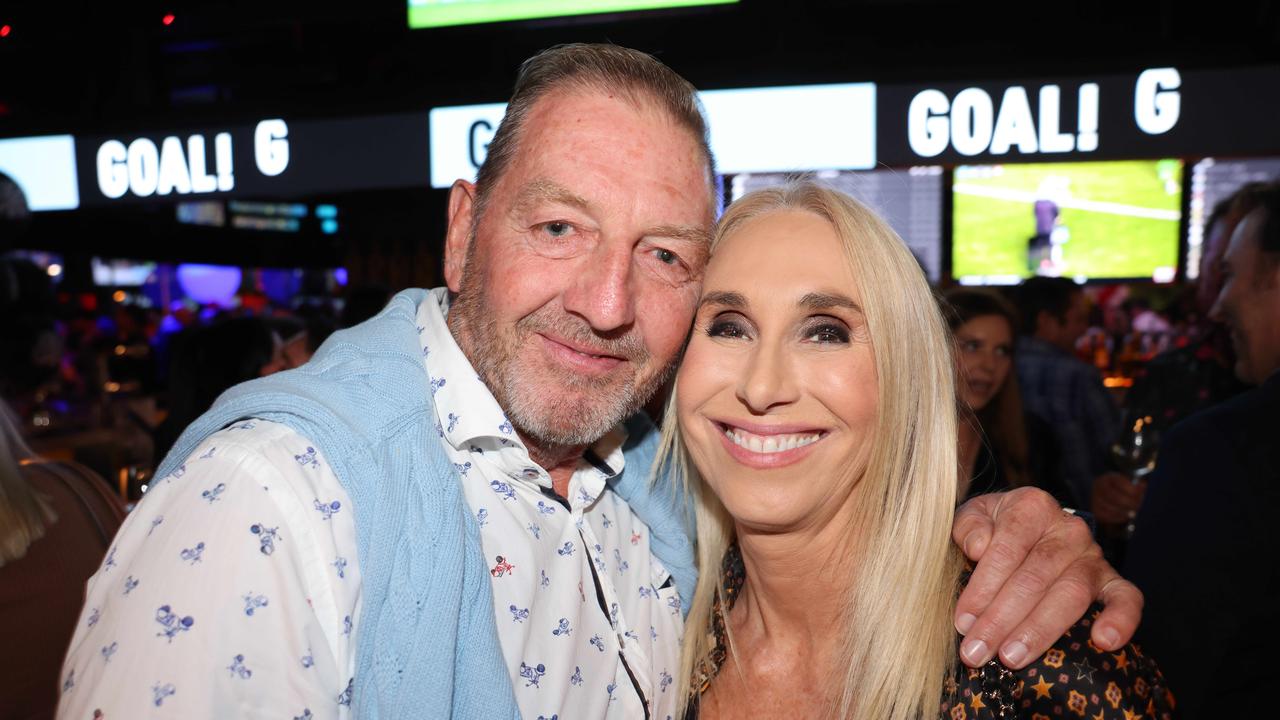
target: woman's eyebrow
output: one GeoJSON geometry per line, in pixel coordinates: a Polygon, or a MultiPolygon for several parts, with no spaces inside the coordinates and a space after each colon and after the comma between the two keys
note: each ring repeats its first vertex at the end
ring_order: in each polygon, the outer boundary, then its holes
{"type": "Polygon", "coordinates": [[[807,293],[797,302],[800,306],[810,310],[823,310],[833,308],[843,308],[862,314],[862,307],[852,299],[842,294],[830,293],[807,293]]]}
{"type": "Polygon", "coordinates": [[[728,291],[713,291],[703,296],[699,303],[699,307],[710,305],[716,305],[739,309],[747,307],[748,304],[745,297],[740,293],[728,291]]]}

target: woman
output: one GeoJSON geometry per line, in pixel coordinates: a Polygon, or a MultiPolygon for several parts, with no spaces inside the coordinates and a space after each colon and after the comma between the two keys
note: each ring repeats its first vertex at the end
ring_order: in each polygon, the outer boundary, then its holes
{"type": "MultiPolygon", "coordinates": [[[[1140,675],[1156,709],[1168,700],[1156,673],[1128,647],[1126,677],[1115,671],[1116,664],[1076,642],[1074,651],[1102,683],[1095,693],[1057,671],[1031,678],[1045,666],[1001,674],[959,673],[952,614],[963,567],[948,536],[957,488],[955,400],[949,338],[925,280],[901,241],[874,215],[844,195],[807,183],[750,194],[728,209],[719,227],[695,323],[664,425],[664,463],[684,479],[697,504],[699,566],[727,569],[725,576],[702,572],[691,609],[686,632],[681,679],[691,690],[691,712],[705,718],[824,716],[878,718],[969,717],[1004,705],[1021,713],[1046,712],[1041,694],[1065,704],[1079,695],[1090,714],[1120,712],[1092,701],[1119,694],[1118,706],[1141,711],[1129,679],[1140,675]]],[[[1045,658],[1062,663],[1054,648],[1045,658]]]]}
{"type": "Polygon", "coordinates": [[[1049,427],[1036,416],[1024,413],[1016,375],[1012,372],[1015,331],[1017,324],[1016,312],[1008,302],[998,294],[987,289],[957,288],[946,293],[943,299],[943,312],[955,341],[958,397],[961,402],[961,414],[958,428],[960,464],[960,498],[964,500],[983,493],[995,492],[1032,484],[1051,493],[1063,504],[1071,505],[1070,494],[1057,472],[1058,452],[1049,427]]]}

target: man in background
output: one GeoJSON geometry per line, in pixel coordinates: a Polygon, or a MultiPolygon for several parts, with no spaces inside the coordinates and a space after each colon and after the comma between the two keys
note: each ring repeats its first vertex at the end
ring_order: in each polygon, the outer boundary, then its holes
{"type": "Polygon", "coordinates": [[[1116,525],[1125,523],[1141,501],[1141,487],[1132,485],[1127,477],[1107,470],[1107,454],[1119,431],[1119,415],[1095,368],[1074,356],[1075,343],[1087,328],[1087,302],[1079,285],[1062,278],[1034,277],[1018,288],[1017,299],[1023,314],[1023,326],[1015,354],[1016,370],[1026,409],[1052,427],[1063,456],[1063,476],[1080,507],[1090,507],[1100,523],[1116,525]]]}
{"type": "Polygon", "coordinates": [[[1181,718],[1267,717],[1275,715],[1272,658],[1280,636],[1273,610],[1280,604],[1277,588],[1280,535],[1275,526],[1280,505],[1280,338],[1280,183],[1257,190],[1255,208],[1236,225],[1220,265],[1224,284],[1210,313],[1229,329],[1236,355],[1235,372],[1240,380],[1256,388],[1176,424],[1162,440],[1160,458],[1136,522],[1125,565],[1126,573],[1147,593],[1147,612],[1139,638],[1159,663],[1176,695],[1181,718]]]}

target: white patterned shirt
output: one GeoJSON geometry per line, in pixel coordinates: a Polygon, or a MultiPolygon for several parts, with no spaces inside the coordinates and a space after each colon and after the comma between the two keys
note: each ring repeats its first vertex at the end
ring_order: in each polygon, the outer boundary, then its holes
{"type": "MultiPolygon", "coordinates": [[[[64,665],[60,718],[105,718],[169,717],[182,718],[266,717],[302,720],[349,717],[359,625],[360,587],[354,523],[348,497],[324,458],[291,428],[253,419],[211,435],[174,476],[157,481],[122,528],[102,567],[90,581],[86,606],[64,665]]],[[[417,321],[439,421],[440,441],[457,468],[491,565],[495,614],[501,645],[521,713],[527,718],[645,717],[666,718],[680,715],[676,682],[682,626],[679,596],[667,573],[649,552],[648,529],[605,483],[623,469],[624,430],[617,429],[590,448],[570,480],[568,500],[555,497],[548,474],[537,466],[451,336],[444,321],[448,297],[442,288],[420,306],[417,321]]]]}

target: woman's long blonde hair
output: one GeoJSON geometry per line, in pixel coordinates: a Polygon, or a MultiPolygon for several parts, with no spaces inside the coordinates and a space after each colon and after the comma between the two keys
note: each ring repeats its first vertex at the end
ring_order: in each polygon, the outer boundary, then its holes
{"type": "MultiPolygon", "coordinates": [[[[831,716],[900,720],[937,716],[946,678],[954,671],[956,654],[953,616],[961,560],[950,538],[957,484],[957,442],[952,349],[946,327],[923,274],[903,242],[885,222],[852,198],[807,179],[753,193],[732,204],[721,219],[711,249],[753,219],[782,210],[808,211],[830,222],[841,240],[860,293],[878,376],[878,416],[873,445],[859,488],[860,503],[850,527],[860,549],[839,633],[843,635],[839,659],[832,664],[830,681],[838,699],[831,716]]],[[[681,440],[674,395],[667,405],[657,471],[683,483],[696,508],[699,579],[685,628],[680,680],[687,693],[696,671],[715,648],[710,626],[715,599],[722,596],[720,569],[734,532],[732,518],[699,476],[681,440]]]]}

